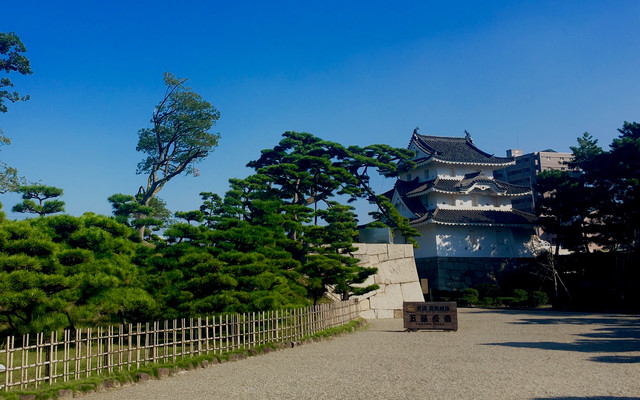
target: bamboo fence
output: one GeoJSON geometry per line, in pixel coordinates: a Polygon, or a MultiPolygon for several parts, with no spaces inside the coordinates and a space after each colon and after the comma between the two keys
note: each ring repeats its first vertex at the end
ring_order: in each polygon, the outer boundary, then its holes
{"type": "Polygon", "coordinates": [[[69,381],[94,375],[108,374],[117,371],[136,369],[143,365],[169,363],[186,358],[206,354],[216,354],[255,347],[267,343],[295,341],[325,329],[345,324],[358,317],[357,300],[351,300],[302,308],[174,320],[170,321],[69,330],[59,333],[28,335],[22,336],[21,346],[15,347],[15,336],[7,337],[0,351],[0,364],[4,364],[6,371],[0,371],[0,383],[3,391],[37,388],[42,385],[69,381]]]}

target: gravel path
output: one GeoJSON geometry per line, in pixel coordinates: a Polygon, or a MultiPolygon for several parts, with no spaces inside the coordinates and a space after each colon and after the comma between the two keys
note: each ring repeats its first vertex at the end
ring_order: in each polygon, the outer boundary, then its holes
{"type": "Polygon", "coordinates": [[[403,332],[402,320],[374,320],[368,330],[320,342],[185,373],[159,381],[152,381],[85,396],[89,400],[191,399],[509,399],[640,399],[640,316],[597,314],[459,309],[459,330],[455,332],[403,332]]]}

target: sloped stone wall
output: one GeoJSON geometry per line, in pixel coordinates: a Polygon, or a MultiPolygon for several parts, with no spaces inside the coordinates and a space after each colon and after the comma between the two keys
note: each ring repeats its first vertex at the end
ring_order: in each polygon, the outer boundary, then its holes
{"type": "Polygon", "coordinates": [[[366,319],[387,318],[402,318],[402,302],[407,301],[424,301],[414,257],[413,246],[409,244],[375,244],[357,243],[358,251],[352,254],[359,259],[362,266],[379,268],[377,274],[368,278],[364,285],[376,283],[381,287],[377,290],[358,297],[360,316],[366,319]]]}

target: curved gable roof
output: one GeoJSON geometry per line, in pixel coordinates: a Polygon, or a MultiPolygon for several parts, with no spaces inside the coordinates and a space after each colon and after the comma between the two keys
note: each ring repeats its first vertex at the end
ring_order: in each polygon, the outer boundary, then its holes
{"type": "Polygon", "coordinates": [[[393,194],[397,191],[403,202],[411,212],[418,216],[424,215],[427,211],[426,209],[418,197],[408,197],[406,193],[414,191],[417,188],[424,185],[416,178],[411,181],[405,181],[398,179],[395,184],[393,189],[383,194],[386,197],[391,201],[393,198],[393,194]]]}
{"type": "Polygon", "coordinates": [[[520,186],[507,183],[487,176],[480,172],[468,174],[461,180],[457,179],[438,178],[428,181],[419,183],[415,182],[410,186],[406,186],[406,189],[401,193],[411,198],[421,195],[430,189],[442,192],[455,194],[465,192],[477,185],[487,185],[495,188],[496,192],[505,196],[523,196],[531,193],[531,189],[526,186],[520,186]]]}
{"type": "Polygon", "coordinates": [[[410,221],[410,225],[416,225],[428,222],[447,225],[480,225],[489,226],[493,225],[512,226],[526,226],[535,225],[539,219],[534,215],[516,210],[506,211],[498,210],[440,209],[436,209],[435,211],[421,216],[410,221]]]}
{"type": "Polygon", "coordinates": [[[447,137],[423,135],[414,133],[411,140],[419,149],[434,159],[446,162],[495,165],[506,166],[515,162],[513,158],[500,157],[496,157],[481,150],[474,145],[470,137],[447,137]]]}

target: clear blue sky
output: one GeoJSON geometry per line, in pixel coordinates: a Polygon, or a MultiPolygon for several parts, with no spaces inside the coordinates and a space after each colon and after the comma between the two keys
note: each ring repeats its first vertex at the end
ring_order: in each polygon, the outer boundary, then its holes
{"type": "MultiPolygon", "coordinates": [[[[190,86],[219,109],[222,117],[215,129],[221,134],[220,147],[198,166],[202,175],[175,178],[159,193],[172,211],[197,209],[200,191],[226,192],[228,178],[248,176],[247,162],[257,158],[261,149],[273,147],[286,130],[306,131],[346,145],[382,143],[405,148],[416,125],[424,135],[461,136],[466,128],[481,149],[502,156],[509,147],[528,152],[550,148],[566,152],[586,130],[606,149],[624,121],[640,121],[640,1],[393,1],[122,1],[4,1],[0,7],[0,32],[16,32],[25,44],[34,74],[26,77],[9,74],[20,93],[32,95],[29,102],[10,104],[8,113],[0,115],[0,127],[14,142],[0,151],[0,159],[17,168],[26,179],[64,188],[68,214],[81,215],[84,211],[111,214],[107,197],[114,193],[135,193],[146,177],[135,174],[136,164],[143,156],[135,151],[138,129],[149,126],[152,109],[164,93],[162,77],[165,70],[189,79],[190,86]]],[[[13,193],[0,196],[9,218],[21,218],[8,210],[20,199],[13,193]]],[[[378,180],[374,190],[389,190],[394,181],[378,180]]]]}

